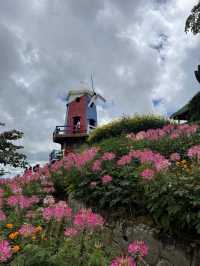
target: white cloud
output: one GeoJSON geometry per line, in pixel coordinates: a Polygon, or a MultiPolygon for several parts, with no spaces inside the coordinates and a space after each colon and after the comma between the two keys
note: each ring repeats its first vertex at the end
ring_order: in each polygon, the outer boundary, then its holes
{"type": "Polygon", "coordinates": [[[64,124],[65,108],[65,103],[62,99],[66,97],[69,87],[78,87],[81,80],[89,83],[91,71],[95,73],[95,87],[107,100],[107,104],[103,107],[99,106],[99,120],[101,124],[124,114],[145,113],[151,112],[166,114],[174,111],[192,97],[199,88],[192,72],[200,61],[199,47],[200,39],[184,32],[185,20],[196,1],[180,0],[131,0],[123,1],[119,0],[69,1],[61,0],[57,1],[37,0],[30,2],[23,0],[8,0],[0,2],[0,54],[1,58],[0,67],[0,106],[1,118],[9,128],[21,129],[26,134],[23,143],[30,162],[48,160],[48,154],[52,148],[58,146],[52,142],[52,133],[56,125],[64,124]],[[154,108],[152,101],[161,99],[160,104],[154,108]]]}

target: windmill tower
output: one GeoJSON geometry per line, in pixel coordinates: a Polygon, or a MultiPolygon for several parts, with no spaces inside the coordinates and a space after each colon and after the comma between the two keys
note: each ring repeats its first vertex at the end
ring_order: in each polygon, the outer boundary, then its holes
{"type": "Polygon", "coordinates": [[[97,112],[96,107],[98,99],[104,102],[106,101],[101,95],[96,93],[93,88],[93,80],[92,83],[92,90],[84,88],[77,90],[70,90],[67,96],[65,124],[62,126],[57,126],[53,134],[53,142],[61,144],[61,148],[64,152],[65,155],[72,151],[86,140],[92,130],[97,127],[97,112]]]}

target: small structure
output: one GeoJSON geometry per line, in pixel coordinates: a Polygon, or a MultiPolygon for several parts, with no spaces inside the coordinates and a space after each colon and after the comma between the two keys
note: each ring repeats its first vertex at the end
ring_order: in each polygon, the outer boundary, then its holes
{"type": "Polygon", "coordinates": [[[62,155],[62,151],[54,149],[55,150],[51,150],[53,151],[49,154],[49,163],[52,164],[57,161],[61,159],[63,154],[62,155]]]}
{"type": "MultiPolygon", "coordinates": [[[[178,120],[186,120],[186,121],[190,120],[191,116],[190,109],[190,104],[193,100],[193,102],[200,97],[200,92],[198,92],[189,102],[176,112],[170,116],[171,119],[178,120]]],[[[200,83],[200,65],[199,65],[197,70],[194,73],[196,78],[199,83],[200,83]]]]}
{"type": "Polygon", "coordinates": [[[97,98],[105,102],[105,100],[102,96],[98,94],[93,90],[85,89],[79,90],[70,90],[67,97],[67,102],[66,106],[67,106],[65,122],[64,126],[57,126],[53,134],[53,142],[61,144],[61,148],[64,152],[65,155],[72,151],[79,145],[85,142],[86,138],[88,137],[90,132],[97,126],[97,113],[96,106],[97,98]]]}

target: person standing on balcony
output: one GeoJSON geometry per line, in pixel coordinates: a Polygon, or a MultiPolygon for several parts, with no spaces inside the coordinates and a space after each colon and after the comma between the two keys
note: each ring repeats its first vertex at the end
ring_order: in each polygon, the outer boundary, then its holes
{"type": "Polygon", "coordinates": [[[76,132],[80,133],[80,120],[78,120],[76,126],[76,132]]]}

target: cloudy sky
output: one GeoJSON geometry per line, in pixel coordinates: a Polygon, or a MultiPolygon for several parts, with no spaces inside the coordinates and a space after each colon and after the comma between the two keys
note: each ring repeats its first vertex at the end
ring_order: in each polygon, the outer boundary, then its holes
{"type": "Polygon", "coordinates": [[[0,1],[0,121],[5,122],[7,129],[14,128],[22,130],[25,134],[23,142],[28,159],[32,163],[48,160],[48,154],[51,149],[60,147],[52,143],[52,133],[56,125],[62,125],[64,121],[65,105],[64,100],[70,88],[80,88],[80,81],[90,85],[90,73],[94,72],[95,87],[107,100],[106,106],[99,108],[99,122],[103,123],[111,119],[125,114],[130,115],[137,113],[159,113],[168,115],[184,104],[198,91],[199,87],[194,77],[193,72],[200,60],[200,36],[194,36],[184,33],[184,26],[186,18],[197,1],[193,0],[14,0],[0,1]]]}

